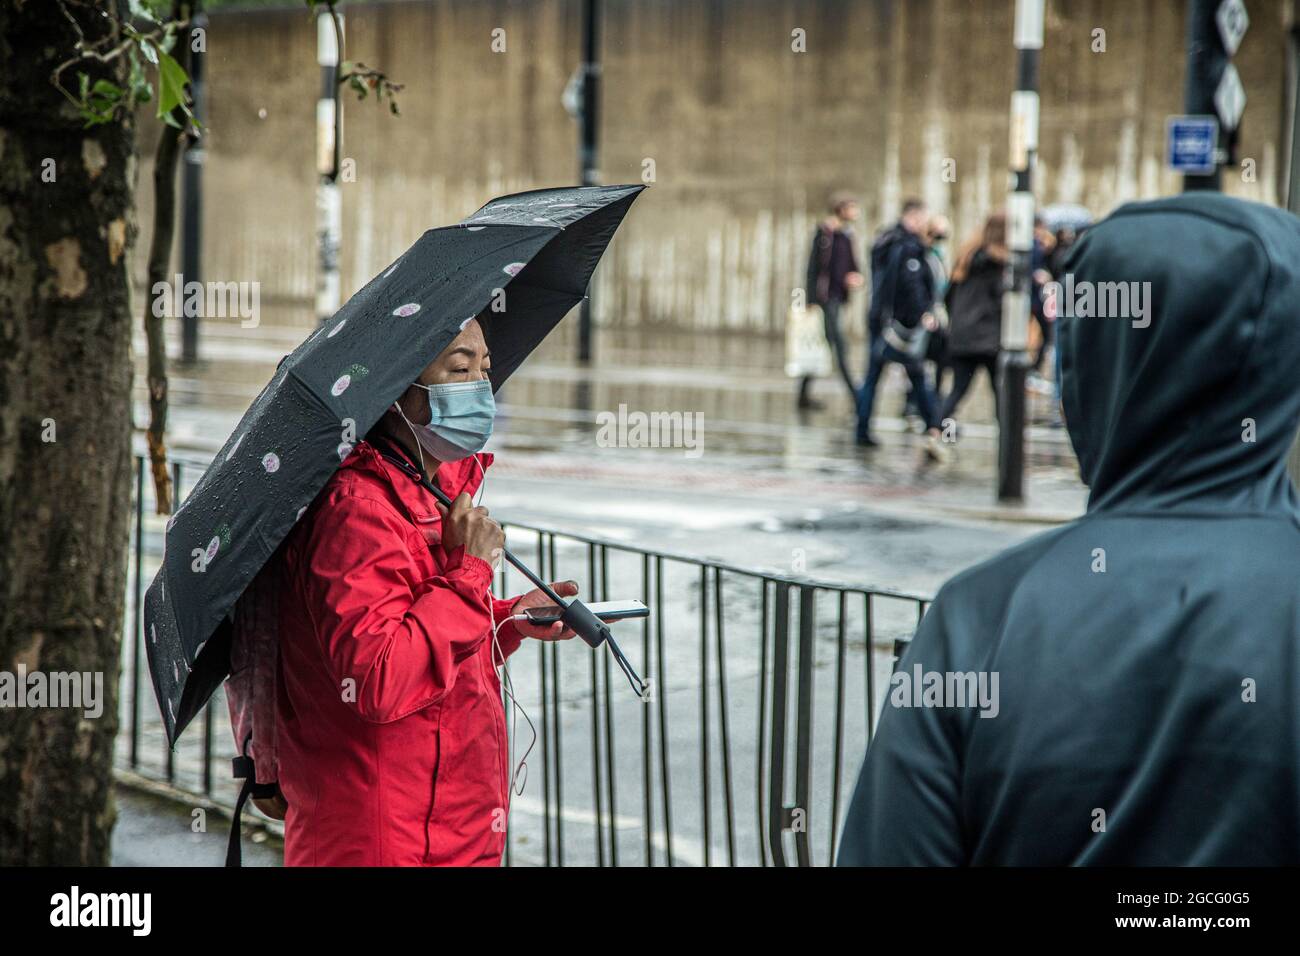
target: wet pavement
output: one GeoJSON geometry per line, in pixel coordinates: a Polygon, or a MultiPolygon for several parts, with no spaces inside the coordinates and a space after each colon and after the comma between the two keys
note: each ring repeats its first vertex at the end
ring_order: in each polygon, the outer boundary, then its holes
{"type": "MultiPolygon", "coordinates": [[[[228,818],[194,803],[154,794],[135,786],[119,785],[115,791],[117,819],[113,834],[111,856],[112,866],[224,866],[229,830],[228,818]]],[[[246,835],[242,844],[242,865],[247,866],[279,866],[283,857],[279,839],[260,831],[246,835]]]]}

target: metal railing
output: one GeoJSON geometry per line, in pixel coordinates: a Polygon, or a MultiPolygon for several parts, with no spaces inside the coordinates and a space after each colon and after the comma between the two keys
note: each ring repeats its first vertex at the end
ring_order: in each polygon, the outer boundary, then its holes
{"type": "MultiPolygon", "coordinates": [[[[895,659],[929,605],[927,597],[888,589],[847,586],[524,524],[506,525],[510,546],[547,580],[574,579],[587,600],[638,598],[650,606],[649,618],[616,626],[617,640],[652,687],[644,701],[631,690],[606,651],[577,642],[526,642],[509,662],[515,696],[537,736],[511,805],[507,865],[819,865],[833,861],[845,810],[895,659]]],[[[141,598],[156,568],[165,518],[153,516],[146,462],[137,457],[129,653],[124,656],[122,706],[127,738],[119,743],[119,765],[199,798],[232,807],[236,790],[224,769],[234,752],[223,695],[218,692],[173,752],[167,749],[146,669],[140,616],[141,598]]],[[[534,736],[505,700],[514,760],[528,748],[534,736]]],[[[177,500],[205,463],[176,459],[171,467],[177,500]]],[[[505,566],[498,573],[497,594],[513,594],[530,588],[520,574],[505,566]]]]}

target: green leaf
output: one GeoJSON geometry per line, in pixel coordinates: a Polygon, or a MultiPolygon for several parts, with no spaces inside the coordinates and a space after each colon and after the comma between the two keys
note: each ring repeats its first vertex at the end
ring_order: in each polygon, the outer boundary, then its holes
{"type": "Polygon", "coordinates": [[[140,104],[149,102],[153,96],[152,86],[148,80],[138,55],[133,50],[130,57],[129,87],[131,94],[131,99],[134,104],[140,104]]]}
{"type": "Polygon", "coordinates": [[[190,79],[186,72],[174,58],[165,53],[160,53],[158,67],[159,85],[157,114],[158,118],[166,118],[176,107],[184,107],[184,90],[190,79]]]}
{"type": "Polygon", "coordinates": [[[91,95],[107,99],[116,100],[122,96],[124,90],[107,80],[101,79],[96,81],[91,90],[91,95]]]}
{"type": "Polygon", "coordinates": [[[132,16],[154,23],[158,22],[155,15],[144,0],[129,0],[129,9],[132,16]]]}

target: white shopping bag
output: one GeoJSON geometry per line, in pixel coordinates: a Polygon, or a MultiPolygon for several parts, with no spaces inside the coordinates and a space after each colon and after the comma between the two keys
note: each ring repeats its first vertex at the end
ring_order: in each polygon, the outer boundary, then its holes
{"type": "Polygon", "coordinates": [[[826,340],[822,310],[817,304],[804,307],[792,306],[788,314],[786,336],[786,375],[793,378],[827,376],[832,370],[832,358],[829,345],[826,340]]]}

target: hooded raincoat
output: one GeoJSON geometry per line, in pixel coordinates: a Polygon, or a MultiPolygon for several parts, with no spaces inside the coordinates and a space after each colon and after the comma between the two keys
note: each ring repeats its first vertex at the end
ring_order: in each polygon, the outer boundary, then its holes
{"type": "Polygon", "coordinates": [[[1300,860],[1300,511],[1284,462],[1300,421],[1300,220],[1283,211],[1203,192],[1124,207],[1083,237],[1067,262],[1062,343],[1064,412],[1090,498],[1085,516],[959,575],[943,586],[904,658],[864,764],[843,832],[840,864],[1165,865],[1298,864],[1300,860]],[[938,706],[894,706],[916,675],[936,674],[955,691],[938,706]],[[955,677],[984,674],[991,706],[961,706],[955,677]],[[1128,309],[1112,308],[1125,292],[1128,309]]]}
{"type": "MultiPolygon", "coordinates": [[[[281,661],[278,700],[279,778],[287,802],[285,864],[310,866],[497,865],[503,852],[509,796],[506,728],[499,680],[493,664],[492,625],[509,618],[511,602],[490,598],[491,565],[459,548],[449,553],[441,546],[441,520],[432,495],[407,471],[361,441],[294,528],[284,547],[284,588],[279,610],[281,661]]],[[[438,468],[437,483],[448,495],[475,492],[493,456],[482,454],[438,468]]],[[[510,622],[496,633],[501,654],[510,655],[522,639],[510,622]]]]}

